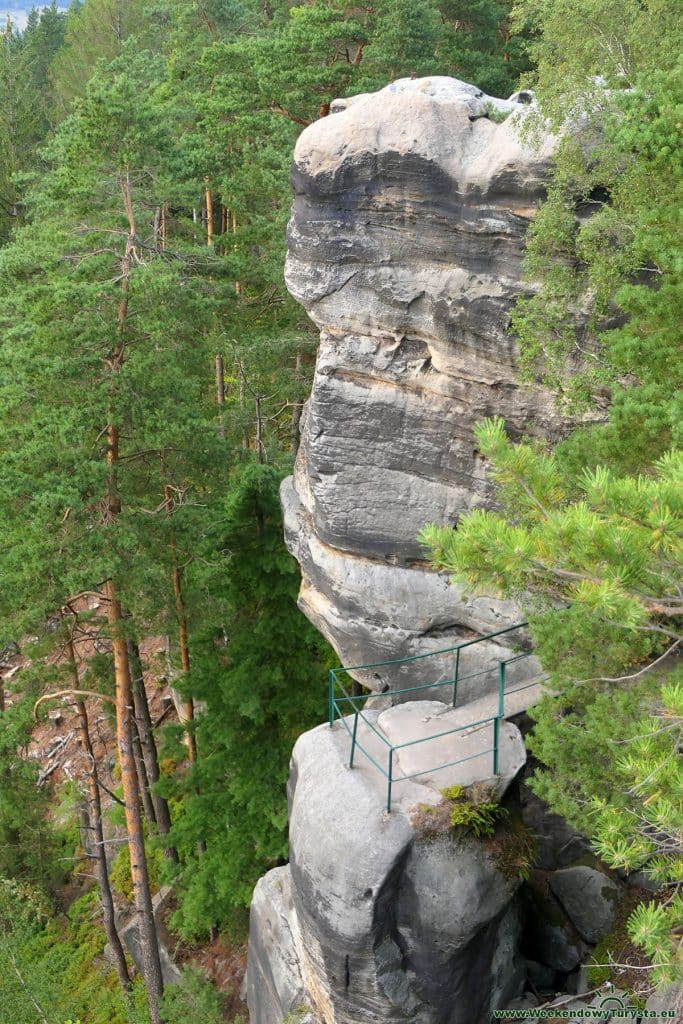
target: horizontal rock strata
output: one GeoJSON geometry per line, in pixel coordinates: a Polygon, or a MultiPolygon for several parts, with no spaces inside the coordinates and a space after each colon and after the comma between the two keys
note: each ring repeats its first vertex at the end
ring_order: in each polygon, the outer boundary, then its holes
{"type": "Polygon", "coordinates": [[[502,415],[514,436],[529,432],[555,437],[565,429],[550,393],[519,385],[515,345],[508,332],[510,311],[520,292],[524,236],[544,191],[554,140],[533,151],[520,138],[526,107],[488,98],[474,87],[452,79],[434,78],[395,83],[381,92],[341,103],[342,109],[305,129],[296,147],[293,176],[295,196],[289,232],[286,284],[322,331],[313,389],[302,422],[302,440],[294,476],[282,489],[288,544],[303,568],[301,607],[332,642],[346,664],[402,657],[456,642],[471,631],[490,632],[519,618],[519,612],[506,602],[466,600],[427,565],[416,536],[427,521],[454,525],[466,511],[491,502],[491,488],[471,428],[485,416],[502,415]],[[511,114],[499,125],[485,115],[494,107],[511,114]]]}

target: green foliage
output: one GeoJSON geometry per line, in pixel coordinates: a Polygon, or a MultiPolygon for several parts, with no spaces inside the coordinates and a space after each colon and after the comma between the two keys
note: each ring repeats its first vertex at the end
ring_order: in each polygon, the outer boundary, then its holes
{"type": "Polygon", "coordinates": [[[505,878],[528,881],[534,864],[535,846],[534,840],[532,835],[520,819],[515,817],[508,822],[504,830],[489,840],[487,847],[498,869],[505,878]]]}
{"type": "MultiPolygon", "coordinates": [[[[680,644],[680,584],[682,555],[681,452],[672,452],[658,460],[648,475],[620,476],[603,467],[587,468],[571,481],[564,477],[557,456],[532,443],[514,445],[507,439],[501,420],[484,422],[476,431],[482,450],[493,462],[493,475],[500,488],[502,512],[475,511],[455,531],[431,527],[422,532],[437,565],[446,567],[465,583],[512,596],[530,606],[530,622],[538,654],[559,696],[546,698],[530,712],[537,723],[527,743],[542,765],[531,785],[554,809],[592,839],[596,850],[611,867],[631,870],[646,867],[652,877],[674,888],[683,882],[681,837],[683,780],[679,756],[683,702],[680,669],[662,677],[640,671],[643,661],[660,655],[665,644],[680,644]]],[[[676,919],[667,909],[650,905],[631,918],[631,935],[653,960],[657,981],[668,982],[680,971],[671,934],[676,919]]]]}
{"type": "MultiPolygon", "coordinates": [[[[565,663],[549,658],[547,666],[569,679],[573,674],[594,676],[639,660],[661,645],[660,637],[676,637],[675,621],[680,612],[678,590],[683,546],[681,540],[683,455],[673,451],[658,461],[651,476],[618,476],[603,467],[584,471],[575,483],[575,500],[564,482],[556,457],[532,444],[512,445],[500,420],[490,420],[475,431],[482,450],[494,463],[493,477],[500,486],[505,512],[476,511],[463,520],[456,531],[432,526],[424,528],[420,539],[432,552],[434,563],[449,570],[466,584],[516,596],[537,595],[537,620],[549,626],[551,638],[559,627],[573,626],[574,649],[565,663]],[[571,604],[568,613],[544,612],[544,605],[571,604]],[[596,628],[602,633],[603,645],[596,645],[596,628]]],[[[541,629],[537,638],[542,659],[550,636],[541,629]]]]}
{"type": "Polygon", "coordinates": [[[484,802],[475,805],[467,801],[454,803],[450,810],[450,823],[455,828],[462,828],[473,833],[476,838],[485,838],[493,835],[498,820],[505,816],[506,812],[499,804],[484,802]]]}
{"type": "Polygon", "coordinates": [[[224,1024],[226,1019],[223,1010],[224,999],[201,971],[192,967],[187,967],[183,970],[180,982],[166,987],[160,1007],[165,1024],[186,1024],[190,1021],[201,1021],[201,1024],[224,1024]]]}
{"type": "Polygon", "coordinates": [[[628,930],[631,938],[637,945],[642,947],[655,967],[654,979],[657,984],[662,986],[679,981],[681,976],[680,949],[680,937],[678,933],[683,913],[683,899],[678,891],[673,896],[667,905],[651,903],[643,904],[636,908],[628,923],[628,930]]]}
{"type": "MultiPolygon", "coordinates": [[[[117,855],[112,863],[109,876],[111,885],[122,897],[130,903],[134,902],[134,893],[130,867],[130,851],[127,843],[122,843],[117,855]]],[[[148,872],[151,892],[155,893],[159,890],[164,872],[163,857],[163,852],[160,846],[152,840],[146,839],[145,844],[148,872]]]]}
{"type": "Polygon", "coordinates": [[[486,839],[492,842],[491,850],[495,860],[505,866],[500,868],[506,873],[508,869],[518,875],[529,868],[522,847],[526,850],[526,845],[521,842],[507,846],[507,836],[493,838],[498,824],[508,816],[508,811],[499,804],[488,799],[489,792],[478,792],[472,788],[467,792],[461,785],[454,785],[441,790],[442,800],[438,805],[421,804],[411,813],[411,825],[416,835],[422,840],[430,841],[460,834],[460,830],[471,833],[478,839],[486,839]]]}
{"type": "MultiPolygon", "coordinates": [[[[36,1002],[49,1024],[63,1024],[65,1018],[81,1019],[89,1024],[129,1024],[131,1018],[120,992],[115,975],[105,966],[101,956],[105,941],[104,932],[94,919],[98,913],[97,899],[94,891],[73,903],[67,919],[59,918],[40,890],[0,878],[0,968],[3,977],[2,1000],[3,1013],[17,1024],[36,1024],[36,1002]]],[[[136,1024],[143,1024],[144,1016],[139,1013],[140,993],[139,986],[130,1010],[135,1013],[136,1024]]]]}
{"type": "Polygon", "coordinates": [[[282,1024],[301,1024],[301,1023],[310,1011],[308,1007],[304,1005],[302,1005],[287,1015],[287,1017],[283,1020],[282,1024]]]}
{"type": "Polygon", "coordinates": [[[12,230],[22,219],[25,197],[25,183],[22,176],[40,163],[38,151],[54,121],[52,94],[49,81],[49,67],[63,41],[66,17],[54,4],[39,10],[33,8],[24,33],[19,33],[8,24],[0,39],[0,88],[3,98],[0,117],[0,242],[6,242],[12,230]]]}
{"type": "MultiPolygon", "coordinates": [[[[679,47],[662,48],[636,79],[633,90],[617,93],[600,92],[602,103],[595,100],[600,126],[591,142],[570,135],[558,150],[554,177],[547,200],[530,230],[526,263],[528,277],[536,283],[534,294],[519,303],[512,324],[520,340],[527,377],[539,376],[559,391],[565,403],[587,409],[596,394],[611,393],[610,419],[606,425],[576,432],[561,456],[570,470],[601,463],[631,473],[661,456],[672,446],[680,446],[681,400],[681,317],[683,298],[678,224],[670,209],[682,207],[683,178],[680,154],[681,111],[683,103],[683,62],[678,57],[679,47]]],[[[650,13],[658,35],[663,24],[650,13]]]]}
{"type": "Polygon", "coordinates": [[[441,794],[444,799],[448,801],[452,801],[457,800],[464,796],[465,791],[463,786],[456,784],[441,790],[441,794]]]}
{"type": "Polygon", "coordinates": [[[509,111],[502,110],[490,101],[486,103],[486,117],[495,123],[500,124],[504,122],[509,117],[510,113],[509,111]]]}
{"type": "Polygon", "coordinates": [[[476,838],[487,838],[493,836],[497,822],[508,816],[508,812],[501,805],[486,798],[488,794],[484,792],[471,791],[469,795],[461,785],[454,785],[441,791],[442,796],[446,804],[449,822],[452,828],[462,828],[473,833],[476,838]]]}
{"type": "Polygon", "coordinates": [[[176,923],[188,935],[204,934],[211,924],[238,921],[240,908],[248,905],[257,877],[287,855],[285,786],[292,746],[301,732],[319,722],[323,705],[326,649],[319,636],[295,608],[299,582],[297,565],[282,545],[282,523],[278,497],[279,472],[272,466],[250,464],[235,472],[219,535],[211,540],[223,554],[217,561],[214,551],[214,575],[203,577],[213,615],[201,611],[191,636],[195,654],[192,672],[182,688],[206,704],[206,712],[197,718],[196,735],[200,755],[196,766],[179,784],[184,795],[184,810],[172,833],[186,857],[186,867],[178,883],[183,902],[176,923]],[[203,838],[207,852],[197,858],[196,843],[203,838]]]}
{"type": "Polygon", "coordinates": [[[27,757],[32,719],[32,703],[29,690],[28,698],[15,703],[0,716],[0,776],[2,780],[0,787],[0,877],[38,885],[53,891],[67,873],[66,863],[60,860],[60,855],[73,853],[73,846],[64,849],[70,838],[68,834],[61,836],[48,817],[50,794],[46,787],[38,788],[39,764],[27,757]]]}
{"type": "Polygon", "coordinates": [[[515,0],[512,12],[514,30],[527,34],[527,48],[534,68],[526,80],[536,87],[548,112],[561,120],[572,107],[585,111],[595,107],[602,113],[612,98],[604,90],[633,86],[640,75],[669,67],[676,62],[680,53],[681,24],[678,4],[673,0],[579,0],[572,6],[571,18],[562,0],[551,0],[541,5],[532,0],[515,0]]]}

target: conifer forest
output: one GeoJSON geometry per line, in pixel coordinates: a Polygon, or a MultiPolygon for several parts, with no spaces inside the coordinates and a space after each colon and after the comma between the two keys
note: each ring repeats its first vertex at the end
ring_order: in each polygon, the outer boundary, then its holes
{"type": "MultiPolygon", "coordinates": [[[[524,239],[523,282],[506,327],[521,387],[552,393],[553,415],[569,424],[547,438],[508,429],[498,409],[482,408],[471,440],[491,487],[492,500],[471,502],[454,521],[422,522],[419,565],[471,593],[515,603],[543,670],[546,689],[522,728],[530,766],[524,784],[574,831],[618,886],[637,876],[611,935],[581,948],[592,991],[608,980],[641,1002],[664,990],[683,1021],[683,452],[683,147],[683,13],[677,0],[316,0],[75,0],[68,6],[6,8],[0,36],[0,1024],[249,1024],[245,978],[250,903],[259,877],[288,862],[287,774],[295,741],[328,720],[328,671],[340,662],[333,632],[306,618],[299,565],[285,544],[279,485],[295,470],[316,364],[319,330],[284,286],[292,160],[300,133],[320,119],[338,119],[333,100],[377,92],[399,79],[456,78],[493,97],[534,96],[525,142],[532,151],[542,133],[557,140],[544,193],[524,239]]],[[[363,1010],[324,1017],[322,999],[251,1024],[333,1024],[381,1020],[363,1010]]],[[[461,1022],[416,1004],[390,1021],[461,1022]]],[[[512,842],[514,809],[493,809],[501,824],[495,842],[512,842]]],[[[533,828],[515,846],[529,845],[516,884],[533,873],[533,828]]],[[[480,820],[451,793],[464,816],[450,840],[480,820]]]]}

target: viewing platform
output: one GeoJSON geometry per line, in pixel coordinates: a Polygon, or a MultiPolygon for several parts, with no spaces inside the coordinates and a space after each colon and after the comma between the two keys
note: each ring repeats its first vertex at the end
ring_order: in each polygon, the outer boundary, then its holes
{"type": "Polygon", "coordinates": [[[539,700],[544,693],[542,671],[525,634],[526,621],[449,648],[404,659],[366,665],[334,668],[329,676],[329,725],[343,727],[350,737],[349,766],[380,773],[386,781],[386,808],[389,813],[394,802],[402,797],[394,786],[416,780],[438,792],[452,785],[470,786],[477,781],[490,787],[493,794],[500,797],[527,759],[520,731],[507,720],[523,712],[539,700]],[[424,663],[431,659],[435,667],[434,681],[380,693],[349,693],[349,680],[366,679],[369,672],[389,666],[407,667],[419,660],[424,678],[424,663]],[[487,665],[472,672],[467,669],[464,655],[475,646],[517,632],[519,641],[487,665]]]}

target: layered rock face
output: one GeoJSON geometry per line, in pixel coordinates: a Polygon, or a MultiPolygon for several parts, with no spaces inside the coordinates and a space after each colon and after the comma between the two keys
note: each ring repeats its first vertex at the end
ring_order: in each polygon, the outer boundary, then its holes
{"type": "MultiPolygon", "coordinates": [[[[554,140],[534,150],[520,138],[527,107],[490,97],[455,79],[436,78],[396,82],[379,93],[337,102],[342,109],[305,129],[296,146],[293,177],[295,196],[289,232],[286,284],[322,331],[313,390],[303,420],[301,444],[294,477],[285,482],[282,493],[288,544],[302,566],[301,608],[334,645],[345,664],[379,661],[447,646],[473,631],[485,634],[519,619],[519,611],[503,601],[467,600],[441,576],[429,570],[416,536],[425,523],[455,524],[463,513],[492,500],[483,458],[477,450],[471,427],[485,416],[502,415],[513,434],[534,433],[555,437],[564,430],[551,393],[519,385],[515,346],[507,331],[511,307],[520,292],[524,235],[543,194],[554,140]],[[496,110],[508,119],[498,124],[487,115],[496,110]]],[[[371,675],[362,682],[378,688],[371,675]]]]}

